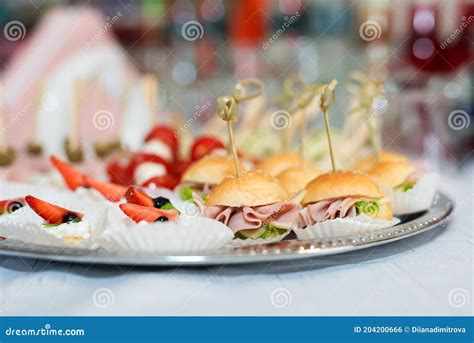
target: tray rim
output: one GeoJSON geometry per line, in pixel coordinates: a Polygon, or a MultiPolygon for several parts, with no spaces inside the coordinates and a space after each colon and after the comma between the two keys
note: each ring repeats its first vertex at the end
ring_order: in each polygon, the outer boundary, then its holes
{"type": "Polygon", "coordinates": [[[339,237],[332,239],[315,240],[307,241],[291,240],[275,243],[243,247],[225,247],[213,252],[187,255],[165,255],[150,253],[108,253],[103,250],[86,250],[41,246],[8,239],[0,241],[0,256],[7,256],[37,259],[68,263],[110,265],[157,266],[190,266],[243,264],[285,261],[344,253],[368,248],[393,242],[410,237],[435,228],[446,222],[453,209],[453,201],[443,193],[437,192],[432,205],[428,211],[422,213],[417,217],[396,226],[374,232],[347,237],[339,237]],[[295,246],[290,248],[284,245],[295,246]]]}

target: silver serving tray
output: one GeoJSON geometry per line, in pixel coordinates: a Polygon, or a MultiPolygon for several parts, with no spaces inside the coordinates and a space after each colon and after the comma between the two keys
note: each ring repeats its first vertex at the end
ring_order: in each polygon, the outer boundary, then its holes
{"type": "Polygon", "coordinates": [[[185,266],[208,265],[243,264],[273,261],[271,262],[299,259],[350,252],[396,241],[430,230],[448,221],[453,205],[450,199],[443,194],[438,193],[430,209],[425,212],[404,220],[396,226],[362,235],[338,237],[331,239],[304,241],[293,239],[284,240],[278,243],[266,244],[244,247],[227,247],[197,255],[163,255],[151,253],[111,253],[101,249],[93,251],[86,251],[78,249],[35,245],[7,239],[0,242],[0,255],[12,256],[65,262],[120,265],[147,266],[185,266]]]}

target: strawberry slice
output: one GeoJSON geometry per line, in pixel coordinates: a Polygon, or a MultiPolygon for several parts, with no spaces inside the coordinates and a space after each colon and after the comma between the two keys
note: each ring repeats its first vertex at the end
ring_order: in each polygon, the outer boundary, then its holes
{"type": "Polygon", "coordinates": [[[159,209],[153,207],[149,207],[126,203],[119,204],[119,206],[122,211],[135,222],[138,223],[142,221],[150,222],[163,222],[171,220],[175,222],[178,218],[178,211],[174,209],[169,210],[165,210],[159,209]]]}
{"type": "Polygon", "coordinates": [[[196,138],[191,148],[190,156],[192,161],[196,161],[200,159],[213,151],[217,149],[225,149],[225,144],[220,140],[212,136],[205,136],[207,135],[196,138]]]}
{"type": "Polygon", "coordinates": [[[94,189],[101,193],[106,199],[112,202],[118,202],[124,197],[127,190],[127,187],[120,185],[112,183],[104,183],[96,180],[88,176],[83,177],[85,181],[85,185],[94,189]]]}
{"type": "Polygon", "coordinates": [[[177,176],[169,174],[153,177],[148,180],[141,185],[143,187],[151,187],[149,186],[164,188],[173,189],[178,185],[180,180],[177,176]]]}
{"type": "Polygon", "coordinates": [[[48,224],[57,225],[65,223],[79,221],[83,217],[82,213],[71,211],[64,208],[60,207],[39,199],[28,194],[25,199],[29,206],[40,216],[45,220],[48,224]]]}
{"type": "Polygon", "coordinates": [[[14,198],[16,199],[12,199],[4,200],[0,201],[0,215],[7,214],[14,212],[19,209],[25,206],[25,199],[23,198],[14,198]]]}
{"type": "Polygon", "coordinates": [[[52,155],[50,158],[52,164],[59,172],[62,176],[69,189],[73,191],[82,186],[84,186],[84,181],[83,174],[78,171],[68,163],[57,158],[56,156],[52,155]]]}
{"type": "Polygon", "coordinates": [[[132,186],[128,188],[126,192],[125,197],[128,203],[136,204],[137,205],[150,207],[154,207],[154,204],[153,199],[143,192],[141,191],[137,188],[132,186]]]}

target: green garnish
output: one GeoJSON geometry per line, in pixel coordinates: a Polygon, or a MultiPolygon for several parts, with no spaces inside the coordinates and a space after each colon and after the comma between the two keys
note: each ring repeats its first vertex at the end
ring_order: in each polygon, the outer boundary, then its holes
{"type": "Polygon", "coordinates": [[[283,234],[288,230],[286,229],[279,228],[271,224],[268,224],[262,228],[265,230],[257,237],[248,237],[241,232],[249,231],[247,230],[243,230],[235,233],[234,238],[235,239],[240,239],[244,240],[249,239],[265,239],[269,237],[270,236],[278,236],[283,234]]]}
{"type": "MultiPolygon", "coordinates": [[[[189,200],[193,200],[193,195],[192,197],[193,192],[199,193],[194,189],[190,187],[182,187],[184,188],[180,188],[179,192],[181,199],[186,201],[189,200]]],[[[200,195],[203,200],[207,200],[208,196],[209,195],[202,194],[200,195]]]]}
{"type": "MultiPolygon", "coordinates": [[[[55,227],[63,224],[65,223],[60,224],[52,224],[47,223],[43,224],[43,227],[55,227]]],[[[75,223],[77,223],[81,221],[81,218],[76,218],[71,221],[67,222],[66,223],[66,224],[75,223]]]]}
{"type": "Polygon", "coordinates": [[[415,184],[409,181],[401,185],[396,187],[395,190],[405,192],[413,188],[415,184]]]}
{"type": "Polygon", "coordinates": [[[359,201],[355,203],[356,211],[357,215],[361,214],[365,214],[370,216],[374,216],[378,214],[380,210],[381,205],[378,201],[374,200],[375,201],[359,201]]]}
{"type": "Polygon", "coordinates": [[[181,187],[179,191],[180,197],[184,200],[192,200],[193,198],[192,193],[196,191],[193,188],[189,187],[181,187]]]}
{"type": "Polygon", "coordinates": [[[160,209],[167,210],[177,209],[169,202],[164,205],[160,207],[160,209]]]}

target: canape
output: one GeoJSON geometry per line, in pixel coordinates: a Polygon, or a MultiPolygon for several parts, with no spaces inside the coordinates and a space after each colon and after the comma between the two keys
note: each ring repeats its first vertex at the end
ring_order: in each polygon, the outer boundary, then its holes
{"type": "Polygon", "coordinates": [[[372,167],[368,173],[382,188],[389,198],[393,207],[393,211],[395,215],[401,215],[419,212],[427,210],[431,205],[435,196],[438,177],[436,174],[428,172],[421,172],[414,167],[411,163],[405,162],[380,162],[372,167]]]}
{"type": "Polygon", "coordinates": [[[228,177],[210,192],[205,202],[196,197],[196,201],[200,207],[202,216],[216,220],[225,224],[235,233],[235,238],[243,240],[272,239],[279,239],[289,231],[298,214],[297,204],[287,202],[289,196],[286,190],[274,177],[259,171],[244,172],[240,177],[228,177]]]}
{"type": "Polygon", "coordinates": [[[301,203],[302,207],[300,211],[295,232],[300,239],[308,239],[349,235],[382,228],[395,225],[399,221],[393,218],[390,202],[375,181],[365,174],[353,171],[337,171],[322,174],[309,183],[306,188],[306,194],[301,203]]]}
{"type": "Polygon", "coordinates": [[[227,177],[235,174],[235,168],[233,160],[231,158],[214,155],[209,155],[193,163],[184,173],[181,180],[181,185],[177,188],[181,198],[184,200],[189,200],[193,199],[193,192],[196,192],[205,197],[214,187],[220,183],[227,177]]]}

